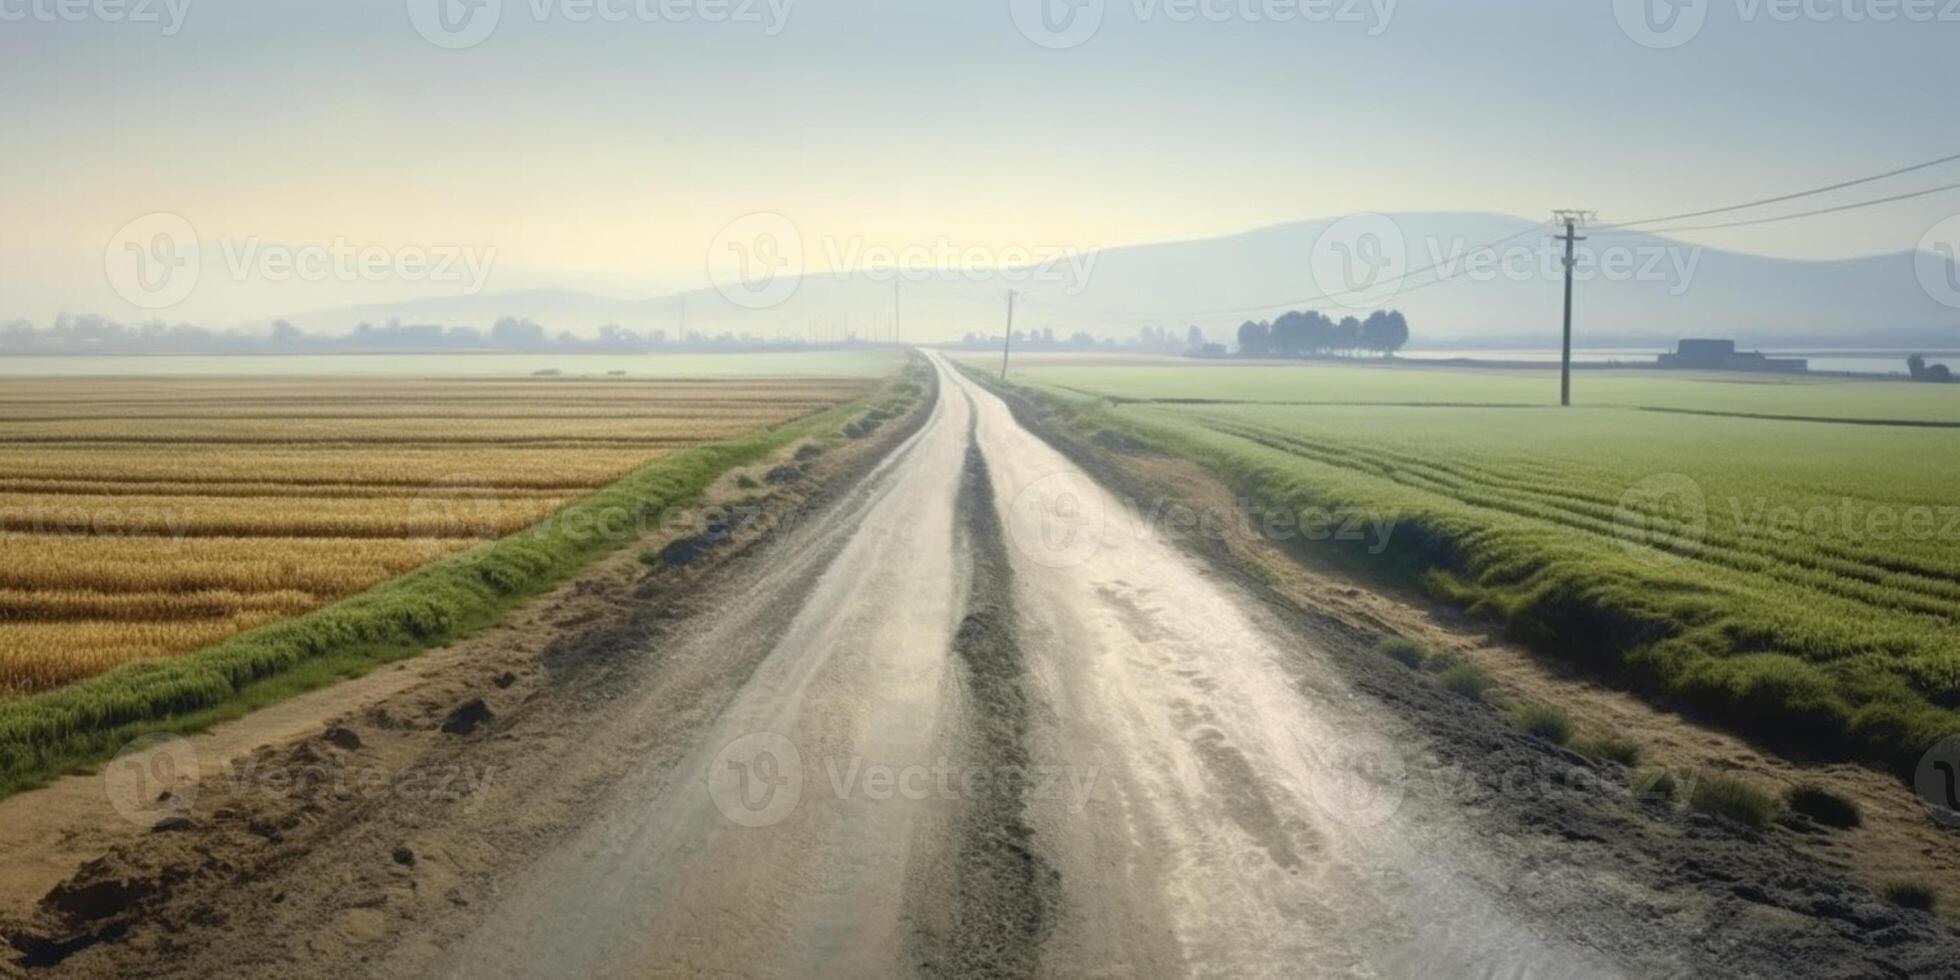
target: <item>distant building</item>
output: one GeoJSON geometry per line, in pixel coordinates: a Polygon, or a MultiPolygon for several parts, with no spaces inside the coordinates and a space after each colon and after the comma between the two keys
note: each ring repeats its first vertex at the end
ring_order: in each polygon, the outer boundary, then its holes
{"type": "Polygon", "coordinates": [[[1731,357],[1737,353],[1734,341],[1714,339],[1684,339],[1679,341],[1676,356],[1685,359],[1689,358],[1706,361],[1731,357]]]}
{"type": "Polygon", "coordinates": [[[1734,340],[1714,339],[1682,339],[1678,344],[1676,352],[1659,355],[1658,364],[1664,368],[1792,373],[1804,373],[1808,371],[1807,360],[1798,358],[1770,358],[1759,352],[1738,352],[1734,340]]]}

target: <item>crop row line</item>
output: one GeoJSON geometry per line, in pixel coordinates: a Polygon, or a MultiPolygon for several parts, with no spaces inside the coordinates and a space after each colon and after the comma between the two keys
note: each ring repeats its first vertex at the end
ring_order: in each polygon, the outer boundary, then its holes
{"type": "MultiPolygon", "coordinates": [[[[1960,615],[1960,588],[1950,581],[1884,572],[1851,560],[1819,558],[1767,542],[1741,542],[1719,533],[1711,525],[1706,536],[1689,549],[1673,549],[1676,556],[1741,571],[1768,575],[1795,585],[1880,606],[1952,620],[1960,615]]],[[[1405,461],[1398,466],[1356,465],[1362,451],[1349,447],[1334,449],[1255,427],[1208,419],[1203,423],[1211,429],[1335,467],[1361,471],[1413,488],[1434,492],[1472,505],[1557,524],[1601,538],[1624,543],[1627,530],[1617,522],[1613,506],[1539,489],[1520,487],[1478,487],[1436,475],[1435,465],[1405,461]]]]}

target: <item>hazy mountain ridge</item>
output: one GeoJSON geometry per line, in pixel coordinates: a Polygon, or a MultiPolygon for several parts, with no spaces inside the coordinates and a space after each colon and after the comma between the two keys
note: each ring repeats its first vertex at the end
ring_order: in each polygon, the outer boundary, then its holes
{"type": "MultiPolygon", "coordinates": [[[[1418,344],[1534,344],[1556,338],[1563,292],[1550,226],[1499,214],[1414,213],[1388,216],[1403,238],[1401,270],[1420,269],[1443,259],[1456,269],[1477,245],[1523,234],[1506,248],[1510,271],[1466,272],[1431,286],[1429,274],[1416,275],[1400,288],[1352,305],[1316,297],[1326,293],[1314,276],[1314,245],[1338,219],[1292,222],[1219,237],[1104,248],[1046,268],[994,269],[978,275],[921,270],[805,274],[787,300],[767,309],[744,309],[709,288],[634,300],[554,288],[320,310],[284,318],[310,331],[336,332],[393,319],[486,327],[503,315],[532,319],[552,329],[588,333],[607,323],[642,332],[729,331],[809,339],[891,336],[894,279],[898,279],[905,340],[931,341],[1002,328],[1007,289],[1020,290],[1015,327],[1126,336],[1141,327],[1198,325],[1220,340],[1245,319],[1265,319],[1294,306],[1343,313],[1387,305],[1406,312],[1418,344]],[[1088,270],[1086,284],[1073,277],[1081,266],[1088,270]]],[[[1583,276],[1575,293],[1577,333],[1586,346],[1663,342],[1682,335],[1712,334],[1754,343],[1950,343],[1960,340],[1960,310],[1937,303],[1917,281],[1914,252],[1822,261],[1791,260],[1721,250],[1653,236],[1591,231],[1581,255],[1614,264],[1615,274],[1583,276]]]]}

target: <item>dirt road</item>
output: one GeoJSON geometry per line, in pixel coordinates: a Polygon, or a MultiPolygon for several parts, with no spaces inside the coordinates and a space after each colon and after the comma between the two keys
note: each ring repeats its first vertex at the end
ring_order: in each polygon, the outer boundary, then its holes
{"type": "Polygon", "coordinates": [[[931,422],[871,480],[875,490],[827,522],[678,651],[689,659],[742,643],[768,647],[757,669],[680,763],[629,780],[578,837],[510,885],[507,900],[454,950],[449,975],[887,975],[912,970],[1081,976],[1600,975],[1668,969],[1694,958],[1662,941],[1626,961],[1583,924],[1623,910],[1561,896],[1583,915],[1551,927],[1514,899],[1516,873],[1449,807],[1410,797],[1394,776],[1423,763],[1423,744],[1379,704],[1358,696],[1320,653],[1237,588],[1163,538],[1156,526],[1018,423],[1001,400],[941,364],[942,395],[931,422]]]}
{"type": "Polygon", "coordinates": [[[1368,811],[1367,788],[1325,784],[1297,747],[1358,740],[1389,744],[1338,685],[1302,698],[1280,664],[1303,654],[1171,546],[1135,529],[1122,504],[1013,420],[999,400],[949,371],[936,417],[875,479],[879,490],[723,608],[729,611],[666,656],[702,657],[736,643],[766,644],[771,651],[682,763],[634,777],[574,840],[527,873],[449,962],[450,975],[886,975],[914,965],[999,966],[999,957],[1035,958],[1062,975],[1211,973],[1238,976],[1363,969],[1404,974],[1457,965],[1492,972],[1598,973],[1594,958],[1507,919],[1486,891],[1441,860],[1448,832],[1368,811]],[[954,653],[963,617],[982,605],[1014,614],[984,629],[1008,632],[977,670],[954,653]],[[1017,678],[1025,696],[987,697],[986,670],[1017,678]],[[990,549],[1011,574],[975,574],[990,549]],[[832,554],[825,539],[849,528],[848,542],[832,554]],[[823,571],[806,577],[801,563],[821,557],[823,571]],[[963,476],[991,485],[961,493],[963,476]]]}
{"type": "Polygon", "coordinates": [[[993,394],[936,359],[940,392],[927,421],[824,509],[782,531],[705,589],[690,612],[606,655],[602,681],[499,722],[499,735],[445,749],[458,759],[509,759],[490,804],[466,810],[388,798],[347,819],[344,831],[250,881],[258,901],[212,915],[213,897],[173,921],[172,937],[135,951],[100,947],[65,964],[79,971],[195,972],[225,965],[248,973],[489,977],[626,976],[1521,976],[1901,974],[1953,964],[1953,939],[1928,917],[1899,912],[1747,831],[1626,797],[1592,763],[1509,730],[1486,709],[1380,664],[1363,669],[1235,576],[1187,552],[1164,533],[1169,516],[1118,498],[1028,428],[993,394]],[[386,853],[397,836],[419,841],[380,897],[355,903],[324,869],[386,853]],[[223,949],[256,921],[254,949],[223,949]]]}

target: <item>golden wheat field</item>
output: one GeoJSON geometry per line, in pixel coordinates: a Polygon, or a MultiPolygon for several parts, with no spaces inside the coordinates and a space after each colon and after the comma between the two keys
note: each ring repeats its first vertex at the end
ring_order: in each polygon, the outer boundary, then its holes
{"type": "Polygon", "coordinates": [[[571,501],[674,449],[770,427],[858,396],[871,382],[855,379],[710,380],[29,378],[6,380],[0,399],[0,697],[47,689],[129,662],[180,654],[353,593],[474,543],[529,526],[571,501]]]}

